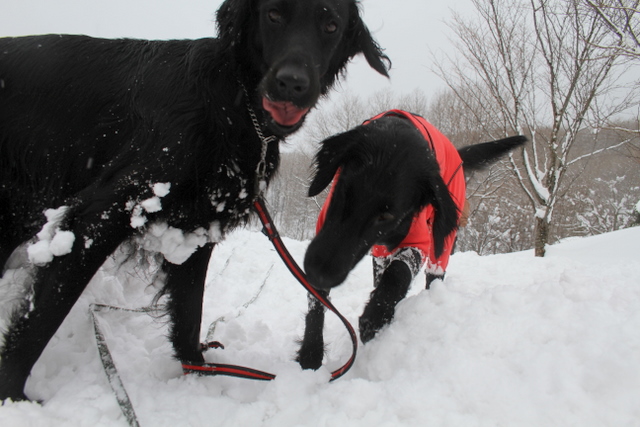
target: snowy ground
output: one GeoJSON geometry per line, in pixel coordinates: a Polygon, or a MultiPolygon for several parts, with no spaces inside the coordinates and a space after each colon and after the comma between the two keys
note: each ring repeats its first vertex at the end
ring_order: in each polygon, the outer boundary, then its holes
{"type": "MultiPolygon", "coordinates": [[[[274,382],[257,382],[233,378],[182,376],[180,367],[171,357],[164,321],[140,314],[110,312],[97,314],[141,426],[509,426],[640,426],[640,227],[590,238],[570,240],[550,248],[545,259],[534,258],[531,252],[481,257],[471,253],[454,254],[445,283],[437,282],[430,291],[421,291],[422,276],[407,299],[399,305],[395,321],[368,345],[360,347],[354,368],[342,378],[328,384],[329,372],[343,364],[350,354],[350,342],[344,327],[329,313],[325,334],[330,345],[325,368],[317,372],[302,372],[292,360],[302,328],[306,299],[304,291],[289,274],[264,236],[256,232],[238,231],[214,251],[206,295],[203,333],[218,319],[212,338],[223,342],[227,349],[208,352],[211,361],[242,364],[278,374],[274,382]]],[[[8,403],[0,408],[0,426],[126,426],[100,363],[87,309],[91,301],[134,308],[149,303],[155,291],[136,275],[110,274],[108,267],[97,275],[35,367],[26,389],[28,395],[45,403],[8,403]]],[[[334,303],[355,325],[371,287],[370,263],[366,259],[333,294],[334,303]]],[[[292,254],[301,261],[307,243],[286,240],[292,254]]]]}

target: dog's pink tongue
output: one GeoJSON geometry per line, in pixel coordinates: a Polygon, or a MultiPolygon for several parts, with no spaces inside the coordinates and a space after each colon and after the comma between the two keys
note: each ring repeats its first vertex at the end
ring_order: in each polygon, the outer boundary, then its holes
{"type": "Polygon", "coordinates": [[[263,98],[263,108],[270,113],[272,117],[279,125],[289,127],[297,124],[309,110],[309,108],[302,108],[296,107],[293,103],[284,101],[276,102],[263,98]]]}

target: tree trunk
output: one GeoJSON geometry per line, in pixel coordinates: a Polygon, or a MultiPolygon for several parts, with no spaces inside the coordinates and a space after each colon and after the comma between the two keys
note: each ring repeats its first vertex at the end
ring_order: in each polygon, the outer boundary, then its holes
{"type": "Polygon", "coordinates": [[[535,242],[534,251],[536,257],[544,257],[545,255],[546,249],[545,249],[548,242],[549,234],[549,223],[546,217],[535,217],[535,227],[534,231],[535,237],[535,242]]]}

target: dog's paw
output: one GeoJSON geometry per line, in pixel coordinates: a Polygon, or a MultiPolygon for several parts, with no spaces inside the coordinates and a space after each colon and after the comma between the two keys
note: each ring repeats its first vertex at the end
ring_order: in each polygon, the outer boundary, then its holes
{"type": "Polygon", "coordinates": [[[309,370],[307,369],[315,370],[319,369],[322,365],[322,361],[324,356],[325,351],[323,343],[315,344],[307,344],[303,343],[297,353],[297,356],[295,360],[299,363],[302,369],[309,370]]]}
{"type": "Polygon", "coordinates": [[[360,318],[359,322],[360,340],[365,344],[373,339],[377,333],[386,323],[380,324],[376,324],[369,319],[360,318]]]}
{"type": "Polygon", "coordinates": [[[365,344],[374,338],[377,332],[392,321],[395,311],[395,307],[390,305],[384,304],[369,303],[365,309],[362,315],[359,319],[360,340],[365,344]]]}

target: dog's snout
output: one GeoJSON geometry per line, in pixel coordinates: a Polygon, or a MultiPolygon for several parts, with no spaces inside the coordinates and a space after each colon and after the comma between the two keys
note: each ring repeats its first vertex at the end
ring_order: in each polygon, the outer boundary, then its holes
{"type": "Polygon", "coordinates": [[[329,252],[321,250],[323,245],[318,245],[315,239],[310,245],[305,255],[304,262],[304,267],[308,281],[315,289],[328,290],[341,284],[345,279],[350,270],[349,266],[341,261],[345,261],[344,257],[333,257],[329,252]]]}
{"type": "Polygon", "coordinates": [[[328,290],[335,286],[335,280],[332,280],[326,275],[314,268],[307,268],[306,271],[307,278],[312,286],[317,289],[322,290],[328,290]]]}
{"type": "Polygon", "coordinates": [[[303,96],[307,95],[310,87],[310,78],[307,72],[303,68],[291,66],[286,66],[277,71],[275,76],[277,84],[277,88],[280,96],[284,99],[289,99],[294,100],[303,96]]]}

